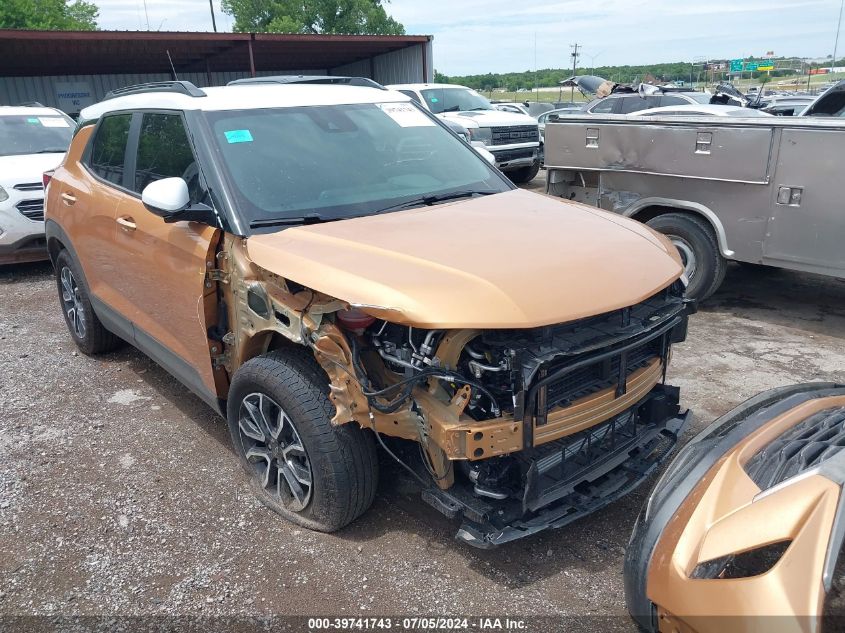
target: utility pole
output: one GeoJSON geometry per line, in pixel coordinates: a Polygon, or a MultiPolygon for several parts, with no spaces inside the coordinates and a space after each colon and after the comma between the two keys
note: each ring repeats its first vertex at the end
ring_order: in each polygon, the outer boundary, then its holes
{"type": "MultiPolygon", "coordinates": [[[[574,77],[577,69],[577,64],[579,57],[579,45],[580,44],[576,43],[569,46],[573,49],[571,54],[572,60],[572,71],[574,77]]],[[[571,88],[571,95],[570,102],[574,102],[574,84],[571,88]]],[[[845,2],[845,0],[842,1],[845,2]]]]}
{"type": "Polygon", "coordinates": [[[845,8],[845,0],[842,0],[840,7],[839,18],[837,24],[835,43],[831,68],[831,73],[835,71],[832,69],[836,67],[836,60],[838,48],[838,43],[843,13],[843,8],[845,8]]]}
{"type": "Polygon", "coordinates": [[[210,9],[213,28],[213,30],[216,34],[217,30],[216,21],[215,17],[213,4],[213,0],[209,0],[209,5],[210,9]]]}

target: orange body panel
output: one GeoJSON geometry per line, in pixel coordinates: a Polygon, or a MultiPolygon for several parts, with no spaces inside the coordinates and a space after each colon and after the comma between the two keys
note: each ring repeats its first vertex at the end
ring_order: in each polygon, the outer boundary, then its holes
{"type": "Polygon", "coordinates": [[[122,193],[115,220],[123,220],[124,224],[115,223],[111,251],[115,266],[123,272],[124,277],[112,295],[115,299],[113,307],[140,329],[191,365],[199,373],[209,392],[216,392],[210,355],[204,306],[205,280],[206,270],[214,265],[212,244],[216,243],[218,230],[196,222],[165,223],[162,218],[148,211],[138,198],[122,193]],[[127,228],[125,224],[134,224],[136,228],[127,228]]]}
{"type": "Polygon", "coordinates": [[[202,224],[191,222],[168,223],[145,208],[138,197],[104,183],[92,175],[80,161],[94,126],[88,126],[79,131],[71,146],[64,164],[57,170],[47,194],[47,218],[56,220],[71,240],[93,295],[191,366],[211,393],[217,393],[210,355],[204,307],[205,275],[212,245],[216,243],[219,230],[202,224]]]}
{"type": "Polygon", "coordinates": [[[521,190],[455,203],[315,225],[295,227],[270,234],[251,236],[246,244],[250,258],[262,268],[329,295],[362,307],[372,315],[398,323],[427,328],[527,328],[570,321],[636,304],[675,281],[683,271],[677,251],[667,240],[642,224],[582,205],[521,190]]]}

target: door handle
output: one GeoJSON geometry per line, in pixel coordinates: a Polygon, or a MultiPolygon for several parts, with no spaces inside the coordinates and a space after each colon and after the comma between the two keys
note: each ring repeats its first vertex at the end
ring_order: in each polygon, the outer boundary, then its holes
{"type": "Polygon", "coordinates": [[[76,197],[71,193],[65,192],[61,193],[61,197],[65,204],[69,205],[73,205],[76,201],[76,197]]]}
{"type": "Polygon", "coordinates": [[[133,218],[129,216],[121,216],[116,219],[116,222],[123,228],[130,231],[134,231],[136,228],[136,224],[133,218]]]}

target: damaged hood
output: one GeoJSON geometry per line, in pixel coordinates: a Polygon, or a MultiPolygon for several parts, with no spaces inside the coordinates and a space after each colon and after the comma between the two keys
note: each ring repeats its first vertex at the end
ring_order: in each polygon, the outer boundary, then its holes
{"type": "Polygon", "coordinates": [[[570,321],[635,304],[675,281],[683,271],[676,251],[667,240],[640,223],[587,206],[521,190],[468,200],[379,215],[291,228],[276,233],[251,236],[247,241],[247,252],[256,265],[292,281],[363,308],[373,316],[408,325],[431,328],[528,328],[570,321]]]}
{"type": "Polygon", "coordinates": [[[576,87],[584,94],[590,94],[600,98],[610,95],[617,84],[598,76],[588,75],[582,76],[573,76],[560,82],[559,85],[566,87],[576,87]]]}

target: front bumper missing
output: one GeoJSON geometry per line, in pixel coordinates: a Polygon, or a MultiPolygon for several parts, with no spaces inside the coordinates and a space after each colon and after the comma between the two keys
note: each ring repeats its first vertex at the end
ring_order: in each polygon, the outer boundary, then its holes
{"type": "Polygon", "coordinates": [[[503,501],[479,498],[468,488],[457,485],[447,491],[432,489],[424,491],[422,498],[448,516],[464,518],[456,537],[477,548],[490,548],[552,528],[559,528],[604,507],[632,491],[650,476],[671,452],[689,422],[689,412],[680,413],[677,388],[658,385],[634,407],[600,425],[516,456],[528,468],[522,493],[503,501]]]}

